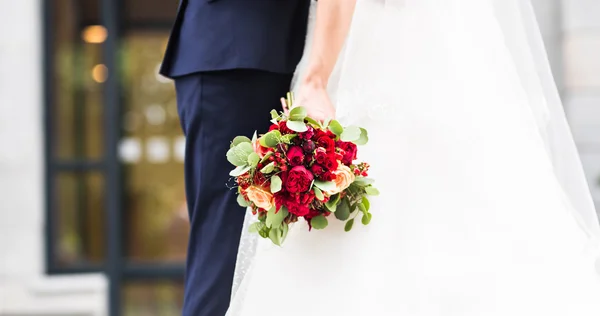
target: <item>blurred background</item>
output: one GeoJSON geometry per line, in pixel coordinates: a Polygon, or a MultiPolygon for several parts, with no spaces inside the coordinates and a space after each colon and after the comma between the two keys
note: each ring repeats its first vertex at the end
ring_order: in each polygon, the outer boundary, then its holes
{"type": "MultiPolygon", "coordinates": [[[[183,181],[184,139],[180,131],[172,82],[156,75],[177,8],[177,0],[0,0],[0,315],[55,315],[166,316],[179,315],[183,297],[182,285],[188,228],[183,181]]],[[[600,202],[600,57],[600,0],[533,0],[553,69],[596,201],[600,202]]]]}

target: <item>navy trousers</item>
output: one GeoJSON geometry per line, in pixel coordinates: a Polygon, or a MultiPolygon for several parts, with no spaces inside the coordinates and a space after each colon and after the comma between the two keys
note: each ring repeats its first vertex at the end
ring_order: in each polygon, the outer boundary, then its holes
{"type": "Polygon", "coordinates": [[[284,96],[289,89],[292,75],[271,73],[257,70],[229,70],[225,71],[195,73],[175,78],[178,107],[182,127],[186,137],[185,172],[186,192],[191,226],[186,267],[185,292],[183,316],[221,316],[225,314],[229,304],[235,264],[244,215],[244,210],[236,202],[235,190],[228,188],[227,184],[231,185],[228,173],[234,168],[226,159],[226,153],[233,138],[238,135],[252,136],[252,132],[266,133],[270,124],[270,110],[282,108],[278,99],[284,96]]]}

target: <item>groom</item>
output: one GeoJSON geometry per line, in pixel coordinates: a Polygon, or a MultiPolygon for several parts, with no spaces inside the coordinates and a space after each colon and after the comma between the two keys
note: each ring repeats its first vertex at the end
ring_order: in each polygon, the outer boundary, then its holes
{"type": "Polygon", "coordinates": [[[186,136],[185,171],[186,192],[191,229],[189,238],[183,316],[223,316],[228,308],[237,253],[244,215],[244,210],[236,203],[235,192],[226,186],[232,166],[225,160],[231,139],[238,135],[250,136],[255,130],[266,131],[269,125],[269,111],[280,107],[280,99],[289,90],[291,78],[303,52],[310,0],[181,0],[179,8],[160,73],[175,80],[179,116],[183,131],[186,136]]]}

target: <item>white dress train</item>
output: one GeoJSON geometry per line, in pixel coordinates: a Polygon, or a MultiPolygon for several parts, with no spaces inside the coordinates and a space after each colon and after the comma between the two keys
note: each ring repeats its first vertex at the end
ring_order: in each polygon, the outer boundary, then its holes
{"type": "Polygon", "coordinates": [[[309,315],[313,316],[348,315],[456,316],[533,315],[556,316],[600,316],[600,284],[595,272],[597,225],[593,210],[585,209],[592,203],[577,160],[570,174],[585,188],[583,192],[568,189],[557,172],[550,121],[555,113],[548,106],[549,98],[535,98],[533,83],[527,81],[492,6],[498,0],[359,0],[349,40],[331,84],[341,121],[368,128],[371,143],[359,149],[360,157],[372,164],[371,174],[382,194],[371,201],[373,219],[367,228],[356,224],[352,232],[345,233],[341,222],[332,221],[326,230],[309,232],[304,222],[293,226],[284,245],[279,247],[244,233],[229,316],[309,315]]]}

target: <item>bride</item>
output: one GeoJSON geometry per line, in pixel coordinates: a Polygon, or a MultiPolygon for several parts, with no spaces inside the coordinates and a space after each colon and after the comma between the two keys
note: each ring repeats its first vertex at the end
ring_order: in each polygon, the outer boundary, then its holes
{"type": "Polygon", "coordinates": [[[382,194],[371,202],[372,221],[368,227],[357,227],[347,234],[333,223],[326,230],[308,232],[307,225],[301,222],[292,227],[283,247],[274,246],[267,240],[259,240],[243,231],[229,316],[308,315],[315,316],[346,315],[461,316],[520,315],[569,316],[600,315],[600,285],[595,270],[600,230],[591,198],[550,71],[532,10],[528,0],[338,0],[322,0],[314,4],[305,57],[296,74],[297,103],[307,107],[313,117],[335,116],[344,123],[365,127],[370,133],[370,143],[358,152],[372,166],[371,174],[382,194]]]}

